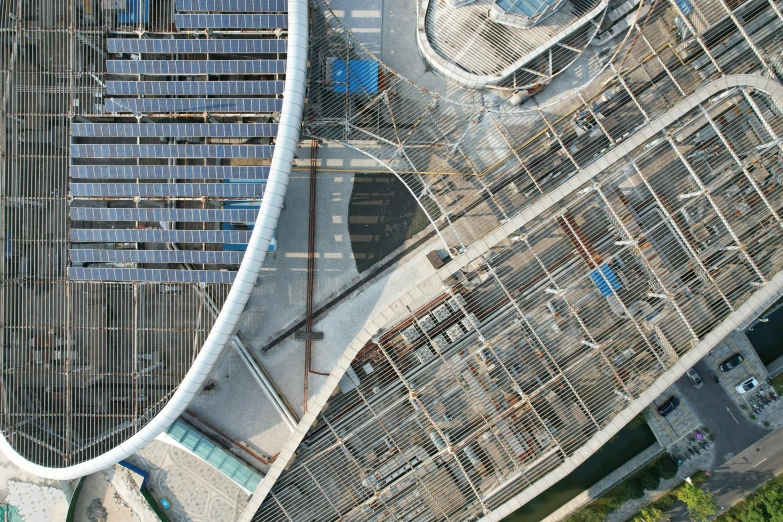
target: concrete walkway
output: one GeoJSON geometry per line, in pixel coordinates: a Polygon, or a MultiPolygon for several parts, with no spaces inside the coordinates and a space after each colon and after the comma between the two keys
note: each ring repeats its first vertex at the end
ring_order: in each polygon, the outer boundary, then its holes
{"type": "Polygon", "coordinates": [[[658,444],[653,444],[634,457],[564,505],[560,508],[541,521],[544,522],[556,522],[565,518],[594,500],[598,498],[626,478],[650,462],[663,453],[663,448],[658,444]]]}
{"type": "Polygon", "coordinates": [[[663,496],[675,487],[684,481],[684,478],[689,476],[702,469],[711,469],[714,464],[715,458],[714,445],[712,445],[710,451],[702,454],[686,462],[680,467],[676,476],[667,480],[661,480],[657,489],[653,491],[646,491],[644,496],[640,499],[631,500],[623,504],[619,509],[607,516],[606,522],[622,522],[633,517],[642,509],[663,496]]]}

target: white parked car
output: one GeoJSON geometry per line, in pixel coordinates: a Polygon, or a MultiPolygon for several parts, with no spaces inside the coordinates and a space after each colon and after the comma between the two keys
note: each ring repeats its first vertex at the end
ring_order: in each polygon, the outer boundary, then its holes
{"type": "Polygon", "coordinates": [[[751,377],[748,379],[744,380],[735,386],[735,390],[740,394],[744,394],[754,388],[759,384],[755,377],[751,377]]]}
{"type": "Polygon", "coordinates": [[[699,375],[694,368],[690,368],[686,373],[687,376],[690,380],[695,388],[698,389],[703,386],[703,382],[699,375]]]}

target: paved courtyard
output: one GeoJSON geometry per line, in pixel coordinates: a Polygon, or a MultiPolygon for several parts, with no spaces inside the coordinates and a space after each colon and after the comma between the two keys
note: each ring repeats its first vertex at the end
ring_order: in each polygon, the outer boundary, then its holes
{"type": "Polygon", "coordinates": [[[150,472],[148,483],[156,498],[166,497],[172,506],[165,512],[172,522],[232,522],[237,519],[248,498],[248,494],[231,480],[199,458],[173,446],[159,441],[155,441],[129,459],[134,464],[150,472]]]}

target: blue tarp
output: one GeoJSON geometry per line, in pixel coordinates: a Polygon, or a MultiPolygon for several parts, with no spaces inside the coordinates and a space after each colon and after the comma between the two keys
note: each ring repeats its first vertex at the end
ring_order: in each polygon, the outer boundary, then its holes
{"type": "Polygon", "coordinates": [[[378,62],[374,60],[333,60],[332,78],[335,92],[346,93],[378,93],[378,62]]]}
{"type": "Polygon", "coordinates": [[[590,277],[603,296],[607,297],[623,286],[606,262],[598,266],[600,267],[590,272],[590,277]]]}

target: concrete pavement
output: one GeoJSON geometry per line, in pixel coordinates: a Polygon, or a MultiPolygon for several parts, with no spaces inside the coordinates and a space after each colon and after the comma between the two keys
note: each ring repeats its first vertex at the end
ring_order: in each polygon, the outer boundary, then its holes
{"type": "Polygon", "coordinates": [[[721,386],[715,383],[710,374],[710,370],[702,359],[693,366],[701,377],[704,383],[703,387],[696,390],[685,375],[676,382],[681,394],[691,406],[703,425],[709,428],[716,437],[715,444],[719,462],[724,462],[768,434],[769,430],[760,427],[751,421],[743,414],[721,386]]]}

